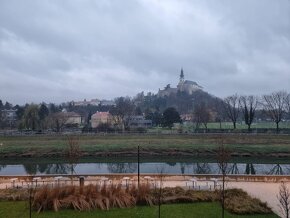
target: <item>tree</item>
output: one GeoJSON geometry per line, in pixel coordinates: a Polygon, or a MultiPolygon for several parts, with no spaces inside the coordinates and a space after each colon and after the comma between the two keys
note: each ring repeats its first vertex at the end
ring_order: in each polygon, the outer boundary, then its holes
{"type": "Polygon", "coordinates": [[[0,110],[0,128],[3,128],[3,122],[4,118],[3,120],[3,114],[1,108],[0,110]]]}
{"type": "Polygon", "coordinates": [[[279,192],[277,196],[277,198],[280,204],[279,205],[281,211],[285,218],[289,218],[290,206],[290,192],[288,188],[284,182],[282,182],[279,188],[279,192]]]}
{"type": "Polygon", "coordinates": [[[215,120],[220,123],[219,124],[220,130],[222,129],[222,121],[224,121],[226,116],[224,108],[224,103],[221,99],[217,98],[214,101],[214,103],[213,107],[216,113],[216,115],[215,120]]]}
{"type": "Polygon", "coordinates": [[[230,159],[231,155],[229,150],[224,146],[223,139],[221,139],[220,144],[217,151],[217,159],[218,165],[222,175],[222,185],[221,196],[222,214],[222,218],[224,218],[225,202],[225,179],[228,169],[228,163],[230,159]]]}
{"type": "Polygon", "coordinates": [[[50,114],[47,118],[48,125],[57,132],[61,132],[61,131],[65,126],[68,119],[68,115],[67,117],[66,113],[61,112],[57,112],[59,113],[50,114]]]}
{"type": "Polygon", "coordinates": [[[285,110],[288,112],[286,113],[290,113],[290,94],[288,94],[286,99],[285,110]]]}
{"type": "Polygon", "coordinates": [[[39,116],[40,123],[41,129],[44,129],[45,128],[45,124],[47,123],[46,117],[47,118],[49,114],[49,110],[45,104],[46,103],[42,103],[40,106],[38,114],[39,116]]]}
{"type": "Polygon", "coordinates": [[[123,132],[127,126],[128,128],[128,121],[129,119],[133,114],[135,107],[135,106],[129,97],[120,97],[115,100],[116,105],[110,110],[110,113],[113,117],[113,119],[115,123],[115,125],[121,125],[123,132]]]}
{"type": "Polygon", "coordinates": [[[195,129],[198,129],[201,123],[202,124],[203,124],[207,131],[207,125],[210,120],[210,112],[205,103],[202,101],[203,102],[199,102],[195,105],[193,115],[193,121],[195,124],[195,129]]]}
{"type": "Polygon", "coordinates": [[[90,127],[92,115],[92,113],[90,110],[87,117],[87,125],[90,127]]]}
{"type": "Polygon", "coordinates": [[[2,100],[0,100],[0,110],[3,109],[4,106],[2,100]]]}
{"type": "Polygon", "coordinates": [[[39,113],[38,115],[39,110],[38,106],[39,105],[31,104],[25,109],[23,117],[24,126],[25,128],[30,129],[34,131],[38,128],[39,122],[39,113]]]}
{"type": "Polygon", "coordinates": [[[59,108],[55,105],[55,104],[51,103],[49,105],[49,111],[51,114],[54,113],[60,112],[59,108]]]}
{"type": "Polygon", "coordinates": [[[233,125],[233,128],[236,129],[236,123],[239,116],[240,108],[239,103],[240,105],[239,97],[236,93],[235,95],[229,96],[224,99],[224,103],[223,104],[225,112],[228,118],[232,121],[233,125]]]}
{"type": "Polygon", "coordinates": [[[25,109],[24,107],[17,105],[14,107],[16,110],[16,116],[18,120],[21,120],[23,117],[25,109]]]}
{"type": "Polygon", "coordinates": [[[162,217],[161,216],[161,207],[163,200],[163,189],[164,175],[165,171],[164,166],[160,168],[157,167],[157,171],[159,179],[159,189],[157,190],[157,194],[158,210],[158,218],[162,217]]]}
{"type": "Polygon", "coordinates": [[[143,113],[140,107],[139,106],[135,108],[135,110],[134,114],[137,115],[143,115],[143,113]]]}
{"type": "Polygon", "coordinates": [[[152,125],[155,126],[159,126],[162,122],[162,115],[159,111],[159,109],[156,109],[154,112],[148,108],[145,111],[145,119],[150,120],[152,120],[152,125]]]}
{"type": "Polygon", "coordinates": [[[174,123],[181,123],[181,119],[179,114],[175,108],[171,107],[167,108],[163,113],[162,120],[162,124],[165,128],[166,127],[172,128],[174,123]]]}
{"type": "Polygon", "coordinates": [[[5,105],[4,106],[5,109],[11,109],[13,107],[12,104],[6,101],[5,105]]]}
{"type": "Polygon", "coordinates": [[[277,134],[279,131],[279,124],[283,118],[285,106],[286,105],[287,97],[288,96],[286,92],[282,91],[277,91],[279,92],[274,92],[268,95],[264,95],[263,98],[263,104],[264,110],[268,115],[276,124],[276,128],[277,134]]]}
{"type": "Polygon", "coordinates": [[[255,114],[258,103],[257,97],[251,95],[249,96],[241,96],[240,98],[240,102],[244,118],[245,123],[248,127],[248,130],[250,133],[251,129],[251,125],[254,119],[255,114]]]}
{"type": "Polygon", "coordinates": [[[39,111],[39,118],[41,121],[45,119],[49,114],[49,110],[45,104],[46,103],[42,103],[40,106],[39,111]]]}
{"type": "Polygon", "coordinates": [[[79,138],[72,136],[68,136],[67,139],[67,147],[65,150],[65,156],[70,166],[71,178],[71,182],[73,186],[73,179],[74,169],[78,162],[81,155],[81,151],[79,143],[79,138]]]}

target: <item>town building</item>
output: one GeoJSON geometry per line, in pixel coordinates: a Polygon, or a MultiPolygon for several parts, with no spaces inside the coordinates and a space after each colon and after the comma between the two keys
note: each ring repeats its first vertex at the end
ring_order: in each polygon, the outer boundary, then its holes
{"type": "Polygon", "coordinates": [[[113,119],[111,114],[108,112],[97,112],[91,116],[91,126],[92,128],[96,128],[101,124],[108,124],[110,127],[112,124],[112,119],[113,119]]]}
{"type": "Polygon", "coordinates": [[[88,102],[85,98],[83,101],[78,101],[74,102],[73,100],[72,104],[75,106],[86,106],[90,105],[97,106],[102,102],[98,99],[93,99],[89,101],[88,102]]]}
{"type": "Polygon", "coordinates": [[[60,122],[64,124],[64,125],[68,125],[81,126],[84,122],[84,117],[79,114],[75,112],[69,112],[63,111],[58,113],[57,113],[54,115],[55,119],[56,119],[60,120],[57,122],[60,122]]]}
{"type": "Polygon", "coordinates": [[[143,115],[138,115],[136,116],[131,116],[127,118],[128,120],[128,126],[131,128],[136,128],[140,127],[145,128],[152,127],[152,120],[146,120],[143,115]]]}

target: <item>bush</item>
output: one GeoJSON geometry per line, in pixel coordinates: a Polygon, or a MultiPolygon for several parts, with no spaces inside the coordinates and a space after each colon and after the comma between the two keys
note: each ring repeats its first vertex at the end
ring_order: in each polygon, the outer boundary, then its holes
{"type": "MultiPolygon", "coordinates": [[[[50,188],[51,187],[44,187],[37,189],[34,195],[33,204],[34,209],[38,211],[49,210],[54,210],[56,211],[67,208],[82,211],[90,210],[94,209],[107,210],[111,208],[124,208],[133,207],[137,205],[157,205],[160,197],[162,203],[181,203],[204,202],[215,202],[219,201],[220,194],[219,191],[206,191],[186,190],[179,187],[162,189],[161,196],[160,195],[159,189],[150,189],[149,185],[140,184],[139,192],[135,185],[125,189],[120,186],[122,185],[111,185],[102,187],[95,185],[90,185],[82,187],[71,186],[50,188]]],[[[239,189],[226,190],[225,209],[234,214],[267,214],[272,212],[266,203],[262,203],[259,199],[252,198],[245,192],[239,189]]]]}
{"type": "Polygon", "coordinates": [[[271,209],[269,208],[267,204],[260,201],[259,199],[250,197],[247,193],[240,189],[229,189],[231,190],[226,190],[225,195],[226,195],[225,204],[225,209],[232,213],[244,215],[242,214],[267,214],[272,213],[271,209]]]}

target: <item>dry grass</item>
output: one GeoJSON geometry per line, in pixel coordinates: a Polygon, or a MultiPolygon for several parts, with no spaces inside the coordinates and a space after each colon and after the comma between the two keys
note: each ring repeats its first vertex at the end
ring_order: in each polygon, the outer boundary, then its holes
{"type": "MultiPolygon", "coordinates": [[[[138,205],[158,205],[158,189],[150,189],[148,185],[142,184],[139,190],[139,192],[135,185],[128,188],[124,188],[119,185],[101,186],[92,185],[81,187],[72,186],[51,188],[47,187],[43,187],[35,191],[33,202],[34,209],[38,211],[51,210],[58,211],[62,209],[72,209],[80,211],[87,211],[97,209],[104,210],[108,210],[112,208],[129,208],[138,205]]],[[[232,213],[239,214],[267,214],[272,213],[271,209],[266,204],[255,198],[251,198],[247,193],[239,189],[233,189],[231,190],[226,190],[225,209],[232,213]]],[[[177,186],[176,188],[164,188],[162,192],[162,204],[179,203],[208,202],[215,202],[219,201],[219,192],[205,191],[186,190],[177,186]]]]}
{"type": "Polygon", "coordinates": [[[44,187],[36,191],[33,202],[33,207],[39,212],[45,210],[52,210],[57,211],[61,209],[68,208],[77,210],[82,211],[86,211],[94,209],[107,210],[111,208],[127,208],[135,206],[138,204],[147,204],[152,205],[153,200],[151,198],[150,192],[150,188],[146,185],[141,185],[140,188],[139,193],[135,186],[130,187],[125,189],[121,187],[121,185],[100,186],[94,185],[88,185],[90,186],[78,187],[74,186],[60,187],[51,188],[47,187],[44,187]]]}

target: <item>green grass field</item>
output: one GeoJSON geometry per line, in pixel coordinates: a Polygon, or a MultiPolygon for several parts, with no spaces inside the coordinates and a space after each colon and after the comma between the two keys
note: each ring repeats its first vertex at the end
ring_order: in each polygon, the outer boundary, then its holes
{"type": "MultiPolygon", "coordinates": [[[[153,218],[158,217],[158,209],[155,205],[154,207],[137,207],[129,209],[115,209],[108,211],[100,211],[80,212],[71,210],[67,210],[56,212],[48,211],[50,212],[43,212],[39,214],[33,211],[32,217],[35,218],[91,218],[95,217],[102,218],[124,218],[122,217],[131,218],[153,218]]],[[[168,218],[216,218],[221,216],[221,208],[218,203],[196,203],[192,204],[183,204],[161,205],[161,217],[168,218]]],[[[0,202],[0,217],[11,218],[16,218],[29,217],[28,202],[0,202]]],[[[277,218],[278,216],[274,214],[264,215],[245,215],[241,216],[230,214],[226,211],[225,217],[230,218],[277,218]]]]}
{"type": "MultiPolygon", "coordinates": [[[[200,134],[198,135],[83,135],[79,136],[79,143],[84,156],[111,155],[113,151],[115,156],[129,155],[134,156],[138,145],[140,145],[143,154],[154,155],[159,155],[178,154],[178,152],[196,153],[208,155],[214,154],[214,151],[217,147],[220,141],[220,135],[212,134],[200,134]]],[[[0,148],[0,156],[13,157],[42,157],[40,156],[55,157],[62,156],[67,144],[66,136],[61,135],[55,136],[22,136],[0,137],[0,142],[2,145],[0,148]]],[[[249,154],[253,156],[273,155],[290,152],[290,135],[254,135],[232,134],[222,136],[224,144],[230,148],[236,154],[249,154]]]]}

